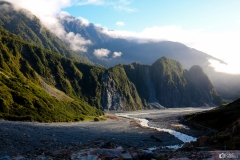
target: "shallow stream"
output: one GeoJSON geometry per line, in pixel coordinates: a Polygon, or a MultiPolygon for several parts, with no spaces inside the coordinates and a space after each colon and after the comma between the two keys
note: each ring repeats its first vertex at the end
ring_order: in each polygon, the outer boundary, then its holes
{"type": "MultiPolygon", "coordinates": [[[[159,131],[167,132],[172,135],[174,136],[184,143],[194,141],[198,140],[197,139],[196,137],[193,137],[174,130],[173,129],[157,127],[149,125],[149,118],[142,118],[144,117],[148,117],[148,115],[156,115],[156,117],[166,116],[170,116],[172,115],[176,116],[176,114],[182,115],[188,113],[203,111],[203,110],[210,109],[210,108],[177,108],[173,109],[161,110],[145,111],[141,111],[120,113],[116,113],[117,116],[127,118],[133,119],[138,121],[138,122],[141,126],[150,128],[155,129],[159,131]]],[[[181,147],[184,144],[175,144],[177,145],[165,146],[166,147],[176,149],[181,147]]],[[[184,127],[184,125],[182,126],[187,129],[188,129],[188,127],[184,127]]]]}

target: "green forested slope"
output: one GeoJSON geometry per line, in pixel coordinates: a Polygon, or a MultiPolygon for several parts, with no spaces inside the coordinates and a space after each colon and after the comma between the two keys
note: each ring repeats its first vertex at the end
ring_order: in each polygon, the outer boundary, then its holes
{"type": "Polygon", "coordinates": [[[237,99],[237,100],[225,105],[222,105],[211,110],[206,111],[198,113],[187,115],[185,117],[185,121],[186,123],[195,124],[214,129],[218,131],[215,134],[209,135],[207,143],[205,145],[213,146],[213,147],[221,149],[222,149],[224,145],[227,149],[234,150],[238,150],[240,147],[240,99],[237,99]]]}
{"type": "Polygon", "coordinates": [[[95,116],[103,114],[101,111],[91,106],[85,101],[84,97],[77,93],[77,89],[73,90],[73,86],[77,88],[78,81],[82,81],[82,73],[77,68],[72,60],[66,58],[46,50],[42,49],[23,41],[21,38],[8,32],[1,27],[0,28],[0,101],[1,105],[0,114],[2,118],[13,120],[26,120],[49,121],[66,121],[81,120],[85,119],[89,116],[95,116]],[[39,75],[50,85],[55,86],[71,97],[70,99],[64,100],[59,99],[57,95],[55,97],[51,96],[45,91],[43,90],[41,81],[38,75],[39,75]]]}
{"type": "Polygon", "coordinates": [[[208,78],[200,68],[195,66],[189,70],[184,70],[179,62],[164,57],[158,60],[151,66],[145,66],[140,64],[120,65],[108,69],[78,62],[24,41],[20,36],[13,34],[0,27],[0,101],[1,105],[0,112],[0,117],[12,120],[62,121],[70,121],[87,119],[92,116],[97,116],[104,113],[99,109],[135,110],[146,108],[149,102],[157,102],[167,107],[193,106],[201,106],[205,104],[216,104],[221,103],[221,97],[218,96],[213,86],[208,78]]]}
{"type": "Polygon", "coordinates": [[[113,78],[116,82],[116,90],[119,91],[121,98],[123,101],[123,106],[122,110],[134,110],[143,108],[142,104],[134,85],[128,79],[123,69],[117,66],[107,70],[106,68],[89,65],[77,62],[60,55],[28,43],[24,41],[18,36],[11,33],[0,27],[0,58],[1,94],[0,92],[2,106],[0,113],[1,117],[6,119],[48,121],[63,121],[80,120],[87,116],[96,116],[104,113],[98,109],[104,108],[104,104],[102,101],[103,92],[104,88],[103,83],[103,77],[104,73],[109,72],[109,76],[113,78]],[[61,91],[56,91],[56,88],[61,91]]]}

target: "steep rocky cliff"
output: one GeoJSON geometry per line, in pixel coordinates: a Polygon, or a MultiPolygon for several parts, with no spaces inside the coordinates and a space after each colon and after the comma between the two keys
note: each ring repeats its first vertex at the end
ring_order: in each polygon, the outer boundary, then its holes
{"type": "Polygon", "coordinates": [[[195,106],[204,106],[208,105],[213,106],[222,103],[222,99],[217,93],[214,87],[211,82],[207,76],[199,66],[193,66],[189,71],[184,69],[182,65],[178,62],[174,60],[162,57],[150,66],[134,63],[130,65],[124,65],[124,68],[129,78],[136,86],[138,92],[145,106],[151,103],[158,103],[166,107],[172,107],[195,106]]]}
{"type": "Polygon", "coordinates": [[[121,65],[113,67],[107,70],[103,76],[103,89],[102,94],[103,92],[102,101],[102,109],[113,110],[132,110],[143,109],[144,107],[136,89],[134,84],[130,81],[129,80],[122,66],[121,65]]]}
{"type": "Polygon", "coordinates": [[[103,76],[103,85],[102,106],[101,110],[125,110],[124,107],[123,101],[121,96],[120,95],[119,90],[117,90],[116,84],[113,78],[111,77],[110,77],[108,72],[106,72],[103,76]]]}

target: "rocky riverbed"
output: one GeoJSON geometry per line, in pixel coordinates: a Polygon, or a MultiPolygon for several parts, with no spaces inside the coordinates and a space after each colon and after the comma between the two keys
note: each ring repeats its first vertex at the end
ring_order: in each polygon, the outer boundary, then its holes
{"type": "MultiPolygon", "coordinates": [[[[161,132],[154,129],[140,126],[136,120],[129,118],[117,117],[113,116],[105,121],[100,121],[65,123],[49,123],[27,122],[16,122],[0,120],[0,158],[20,157],[36,159],[40,157],[51,158],[69,159],[73,154],[85,149],[95,148],[110,149],[116,149],[120,147],[120,151],[127,151],[129,154],[129,149],[138,153],[137,150],[142,150],[146,149],[150,152],[158,150],[160,152],[164,151],[163,155],[168,156],[174,151],[163,147],[178,144],[182,144],[184,143],[174,136],[166,132],[161,132]]],[[[187,129],[179,123],[181,120],[181,116],[185,114],[197,111],[201,111],[203,109],[170,109],[172,110],[152,111],[145,111],[129,112],[126,114],[132,114],[134,117],[145,118],[149,120],[149,125],[159,127],[171,128],[192,136],[204,135],[204,132],[191,130],[187,129]]]]}

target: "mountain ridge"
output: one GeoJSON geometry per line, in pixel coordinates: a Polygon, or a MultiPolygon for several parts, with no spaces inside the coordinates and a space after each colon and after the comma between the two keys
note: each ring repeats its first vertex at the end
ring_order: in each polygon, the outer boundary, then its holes
{"type": "Polygon", "coordinates": [[[194,66],[189,70],[185,70],[182,65],[178,62],[174,60],[164,57],[162,57],[150,66],[146,65],[142,65],[138,63],[134,63],[129,65],[123,65],[124,68],[130,80],[135,84],[143,103],[158,103],[163,106],[167,107],[194,106],[201,106],[208,105],[212,106],[214,103],[218,105],[222,103],[221,97],[217,93],[214,87],[211,82],[206,75],[199,66],[194,66]],[[201,72],[193,74],[191,73],[194,68],[198,68],[201,72]],[[199,80],[200,77],[205,83],[204,87],[204,83],[199,80]],[[202,87],[198,87],[202,85],[202,87]]]}
{"type": "MultiPolygon", "coordinates": [[[[134,63],[127,65],[121,64],[108,68],[93,65],[58,52],[53,49],[37,44],[33,40],[28,41],[25,36],[30,37],[34,35],[44,43],[51,44],[50,39],[42,39],[38,37],[39,33],[35,34],[36,31],[27,26],[28,31],[34,34],[30,34],[24,30],[24,26],[30,23],[25,23],[21,26],[21,21],[15,21],[19,22],[20,27],[16,29],[17,35],[9,31],[12,21],[10,14],[5,15],[1,14],[0,19],[6,19],[1,22],[10,23],[6,30],[4,24],[0,28],[0,37],[1,41],[0,54],[1,95],[1,102],[4,107],[1,110],[1,117],[9,119],[22,119],[44,121],[70,121],[87,119],[94,116],[99,116],[103,114],[102,110],[133,110],[153,108],[173,107],[194,106],[198,107],[209,105],[216,105],[223,102],[220,96],[219,96],[211,82],[202,70],[198,68],[199,70],[193,68],[193,73],[189,70],[184,69],[183,65],[179,62],[169,58],[163,57],[156,60],[151,66],[134,63]],[[196,80],[195,76],[200,76],[206,85],[196,80]],[[40,113],[46,116],[41,118],[40,113]],[[196,70],[198,74],[193,74],[196,70]],[[64,115],[64,110],[68,110],[64,115]],[[61,116],[56,117],[57,113],[61,116]],[[59,94],[62,96],[55,96],[59,94]],[[53,107],[56,105],[60,107],[53,107]]],[[[34,17],[30,20],[20,12],[13,11],[14,14],[19,14],[24,18],[23,22],[34,21],[34,17]]],[[[46,33],[53,34],[46,29],[46,33]]],[[[71,50],[66,47],[66,51],[71,50]]],[[[53,43],[57,38],[55,36],[53,43]]],[[[64,43],[63,46],[67,47],[64,43]]]]}
{"type": "Polygon", "coordinates": [[[197,50],[193,48],[190,48],[185,45],[178,42],[164,41],[156,42],[152,41],[141,43],[139,43],[136,41],[128,39],[112,37],[105,32],[103,28],[97,27],[90,23],[88,26],[76,25],[81,23],[81,21],[73,17],[69,16],[71,20],[71,26],[62,18],[62,23],[66,30],[74,32],[79,34],[88,35],[83,38],[90,39],[93,43],[93,45],[88,46],[89,48],[86,54],[87,57],[96,64],[107,67],[111,67],[120,64],[130,64],[134,62],[143,63],[141,64],[150,65],[160,58],[164,56],[177,60],[183,64],[184,68],[189,69],[194,65],[198,65],[202,67],[216,87],[219,93],[225,100],[230,101],[235,99],[240,96],[240,83],[238,80],[240,77],[240,75],[234,75],[226,73],[217,72],[214,68],[210,66],[210,62],[207,60],[211,59],[215,60],[223,64],[227,64],[225,62],[206,53],[197,50]],[[97,57],[93,54],[96,49],[100,49],[103,48],[108,49],[110,52],[107,57],[101,58],[97,57]],[[112,59],[114,52],[122,52],[121,56],[112,59]]]}
{"type": "MultiPolygon", "coordinates": [[[[75,112],[85,116],[98,115],[102,114],[99,109],[116,110],[129,110],[144,109],[151,103],[157,102],[145,100],[138,90],[139,86],[128,75],[125,65],[119,65],[108,69],[104,68],[77,62],[52,52],[30,44],[24,41],[20,37],[9,32],[0,27],[0,36],[1,42],[0,53],[0,59],[1,83],[3,83],[1,89],[2,93],[0,94],[2,106],[6,106],[1,109],[1,117],[9,119],[31,119],[41,121],[65,121],[52,117],[51,119],[49,114],[46,114],[46,120],[43,116],[42,120],[35,112],[34,108],[38,106],[43,109],[49,106],[53,107],[58,104],[64,108],[72,107],[79,111],[75,112]],[[42,86],[43,82],[63,92],[69,97],[66,102],[55,99],[49,93],[45,92],[42,86]],[[34,100],[38,94],[43,95],[42,97],[40,96],[38,101],[34,100]],[[16,97],[20,96],[21,101],[10,97],[16,97]],[[26,86],[26,82],[30,82],[28,86],[26,86]],[[55,103],[50,104],[50,100],[55,103]],[[14,106],[19,106],[17,110],[14,106]],[[9,113],[14,115],[9,117],[9,113]],[[64,106],[65,102],[68,107],[64,106]],[[9,78],[7,77],[13,77],[13,79],[9,78]],[[32,106],[31,109],[27,107],[32,106]],[[10,95],[7,97],[4,95],[10,95]],[[41,102],[43,100],[46,102],[41,102]],[[62,103],[61,105],[57,103],[62,103]]],[[[169,63],[178,64],[177,67],[181,66],[179,62],[164,57],[155,62],[156,68],[161,66],[157,63],[163,61],[167,67],[169,63]]],[[[65,119],[72,120],[81,118],[76,115],[65,119]]],[[[166,99],[169,101],[173,101],[171,95],[166,99]]],[[[164,107],[171,107],[171,104],[166,103],[164,107]]],[[[176,65],[170,65],[170,72],[176,65]]],[[[196,103],[196,106],[202,106],[204,103],[196,103]]],[[[206,101],[210,106],[213,102],[206,101]]],[[[185,104],[177,103],[181,106],[185,106],[185,104]]],[[[164,89],[168,92],[168,86],[164,89]]],[[[182,67],[180,71],[184,71],[182,67]]],[[[180,75],[181,79],[184,75],[180,75]]],[[[161,101],[158,102],[161,106],[161,101]]],[[[204,97],[203,94],[199,96],[204,97]]],[[[49,112],[51,114],[51,107],[49,112]]],[[[145,75],[139,75],[140,77],[145,75]]]]}

